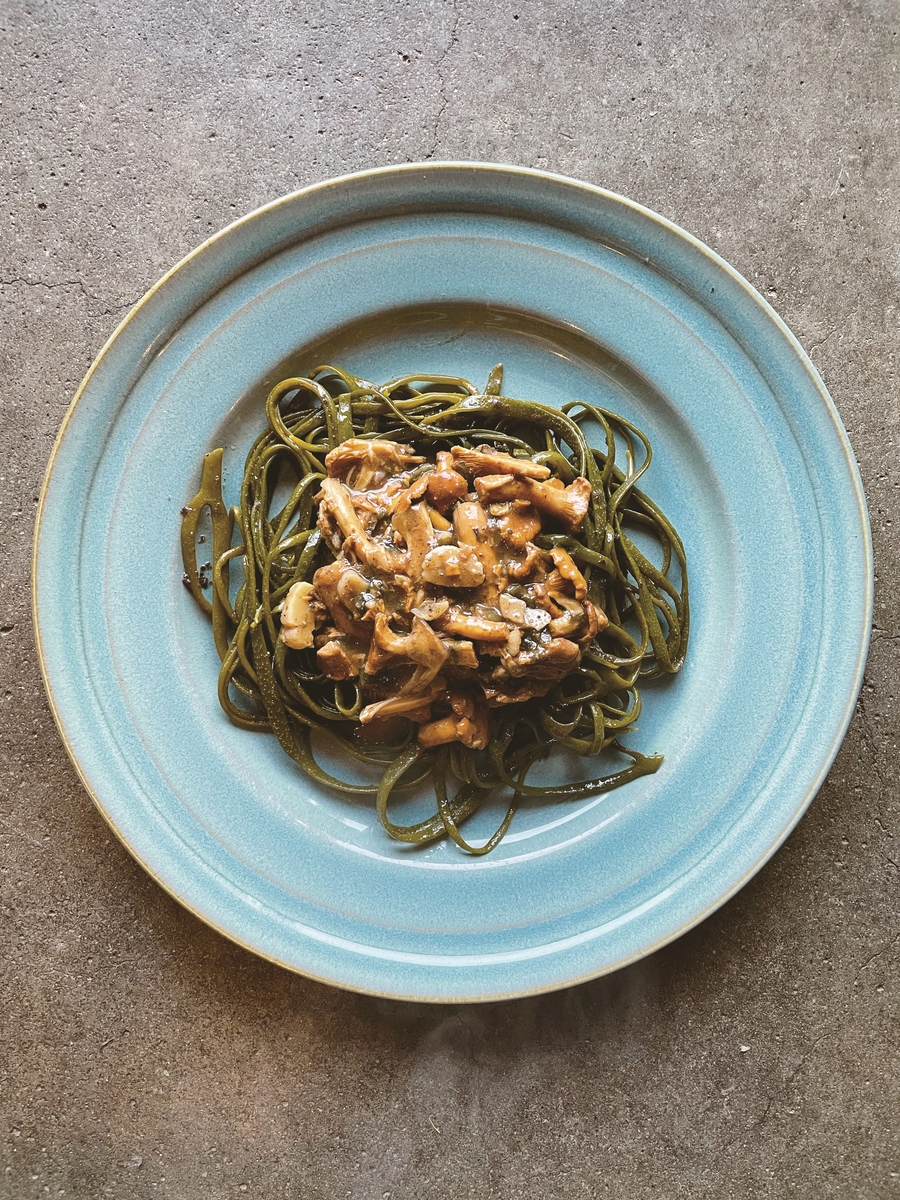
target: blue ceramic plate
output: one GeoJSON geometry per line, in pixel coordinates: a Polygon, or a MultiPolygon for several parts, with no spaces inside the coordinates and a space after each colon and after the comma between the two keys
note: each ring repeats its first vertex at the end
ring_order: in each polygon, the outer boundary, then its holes
{"type": "MultiPolygon", "coordinates": [[[[179,264],[132,310],[95,362],[67,415],[46,479],[35,545],[35,616],[46,684],[63,737],[85,785],[121,840],[161,885],[214,928],[275,962],[338,986],[394,997],[435,1001],[495,999],[551,990],[616,969],[694,926],[744,884],[782,842],[815,794],[841,742],[860,686],[870,624],[873,566],[863,493],[846,433],[814,367],[777,315],[729,265],[673,224],[614,194],[546,173],[477,164],[426,164],[366,172],[305,189],[239,220],[179,264]],[[678,678],[648,690],[635,748],[666,755],[659,773],[589,802],[530,804],[495,853],[475,861],[447,843],[419,851],[390,841],[370,806],[318,791],[269,737],[232,728],[216,703],[217,660],[207,624],[180,583],[179,509],[196,489],[202,454],[218,444],[227,447],[226,494],[235,498],[246,449],[263,422],[262,396],[283,373],[325,360],[377,380],[412,371],[460,374],[479,382],[502,360],[507,394],[553,402],[586,397],[628,416],[649,434],[656,454],[645,485],[684,537],[692,579],[693,630],[687,665],[678,678]]],[[[492,827],[493,810],[466,827],[473,838],[492,827]]]]}

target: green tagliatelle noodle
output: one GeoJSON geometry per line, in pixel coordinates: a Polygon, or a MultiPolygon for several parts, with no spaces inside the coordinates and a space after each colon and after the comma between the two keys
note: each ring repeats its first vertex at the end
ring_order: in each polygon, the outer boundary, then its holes
{"type": "Polygon", "coordinates": [[[446,835],[471,854],[486,854],[501,840],[522,797],[574,800],[604,792],[659,769],[663,757],[644,755],[620,742],[642,710],[638,684],[681,669],[689,637],[688,585],[683,544],[665,515],[636,485],[651,463],[651,447],[643,432],[621,417],[581,400],[556,408],[501,395],[502,367],[494,369],[483,392],[461,377],[408,375],[377,387],[336,367],[321,366],[305,378],[286,378],[271,391],[266,404],[267,425],[247,455],[239,505],[229,510],[222,497],[222,448],[205,455],[199,492],[184,509],[181,535],[186,585],[211,622],[220,661],[219,701],[235,726],[273,732],[287,754],[316,782],[354,797],[375,797],[379,817],[389,835],[406,843],[426,844],[446,835]],[[583,475],[593,488],[588,514],[577,534],[542,534],[538,546],[565,548],[583,572],[591,602],[606,613],[610,621],[587,648],[579,665],[544,697],[492,709],[490,748],[478,752],[459,743],[426,750],[417,744],[414,724],[400,744],[368,744],[355,736],[362,702],[358,680],[334,682],[319,671],[314,650],[288,650],[279,636],[279,607],[293,584],[308,579],[334,556],[316,526],[315,498],[325,474],[324,455],[350,437],[400,440],[433,462],[437,451],[485,443],[545,465],[564,485],[583,475]],[[525,782],[530,768],[557,744],[589,759],[613,749],[631,760],[624,768],[581,782],[537,787],[525,782]],[[324,735],[352,759],[384,768],[380,784],[345,783],[322,768],[313,755],[312,734],[324,735]],[[392,792],[427,779],[433,779],[438,811],[414,825],[396,825],[387,814],[392,792]],[[491,839],[476,848],[463,839],[459,826],[499,789],[511,794],[507,813],[491,839]],[[198,524],[205,509],[212,524],[211,578],[197,567],[198,524]],[[631,536],[637,531],[658,545],[655,564],[631,536]],[[232,601],[231,571],[241,561],[244,576],[232,601]],[[583,429],[590,426],[599,448],[590,445],[583,429]]]}

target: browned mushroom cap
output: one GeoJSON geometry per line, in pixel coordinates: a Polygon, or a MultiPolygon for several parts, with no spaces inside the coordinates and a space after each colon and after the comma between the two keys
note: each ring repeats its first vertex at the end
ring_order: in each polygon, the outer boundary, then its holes
{"type": "Polygon", "coordinates": [[[474,449],[468,449],[458,446],[453,446],[451,452],[454,464],[473,476],[508,474],[518,478],[529,478],[537,480],[547,480],[551,473],[547,467],[526,459],[519,459],[484,444],[474,449]]]}
{"type": "Polygon", "coordinates": [[[530,608],[524,600],[504,594],[500,597],[499,606],[502,617],[518,628],[539,631],[549,625],[552,619],[550,614],[542,608],[530,608]]]}
{"type": "Polygon", "coordinates": [[[459,543],[478,547],[482,543],[488,543],[490,539],[490,531],[486,514],[481,504],[473,501],[457,503],[453,513],[453,526],[459,543]]]}
{"type": "Polygon", "coordinates": [[[433,622],[447,612],[450,606],[450,600],[444,597],[429,599],[423,599],[409,610],[414,614],[429,622],[433,622]]]}
{"type": "Polygon", "coordinates": [[[579,639],[580,646],[585,647],[598,632],[606,628],[609,624],[609,619],[603,610],[594,605],[590,600],[585,600],[584,605],[587,622],[587,627],[579,639]]]}
{"type": "Polygon", "coordinates": [[[585,619],[585,611],[582,603],[574,599],[563,590],[564,585],[555,571],[546,581],[546,589],[549,599],[556,610],[554,618],[550,623],[549,630],[556,637],[567,637],[582,627],[585,619]]]}
{"type": "Polygon", "coordinates": [[[523,500],[514,500],[491,505],[489,512],[496,522],[503,541],[514,550],[523,550],[531,540],[541,532],[542,526],[540,515],[530,502],[523,500]]]}
{"type": "Polygon", "coordinates": [[[411,447],[387,440],[373,440],[350,438],[327,454],[325,460],[328,476],[343,479],[351,486],[361,490],[380,486],[386,479],[403,471],[409,465],[425,462],[423,457],[415,455],[411,447]]]}
{"type": "MultiPolygon", "coordinates": [[[[342,598],[342,589],[346,578],[359,576],[352,564],[342,556],[334,562],[318,569],[313,576],[313,584],[317,597],[327,608],[332,620],[341,632],[353,635],[361,634],[360,622],[348,609],[342,598]]],[[[349,591],[345,590],[344,594],[349,596],[349,591]]]]}
{"type": "Polygon", "coordinates": [[[576,666],[581,661],[581,650],[577,644],[564,638],[552,638],[548,643],[522,650],[514,657],[505,654],[501,656],[501,666],[494,671],[496,679],[508,675],[514,678],[528,677],[536,679],[560,679],[576,666]]]}
{"type": "Polygon", "coordinates": [[[477,704],[468,692],[458,689],[452,689],[449,694],[452,711],[449,715],[421,726],[418,735],[418,739],[421,745],[428,748],[456,741],[474,749],[483,749],[487,746],[489,737],[489,717],[483,706],[477,704]]]}
{"type": "Polygon", "coordinates": [[[465,497],[468,491],[468,485],[464,477],[454,470],[452,456],[445,451],[437,454],[436,470],[428,474],[426,487],[429,501],[441,514],[446,514],[453,504],[465,497]]]}
{"type": "Polygon", "coordinates": [[[525,552],[524,558],[520,560],[511,559],[507,562],[506,567],[508,575],[515,580],[524,580],[539,572],[544,573],[544,556],[542,551],[530,541],[524,548],[525,552]]]}
{"type": "Polygon", "coordinates": [[[323,481],[321,490],[315,498],[319,505],[320,520],[324,509],[334,518],[344,538],[365,534],[361,520],[352,502],[350,492],[340,481],[329,478],[323,481]]]}
{"type": "Polygon", "coordinates": [[[562,638],[568,638],[582,630],[586,623],[586,616],[585,611],[579,603],[577,608],[570,609],[561,616],[550,621],[548,628],[553,637],[562,638]]]}
{"type": "Polygon", "coordinates": [[[475,491],[483,503],[522,499],[529,501],[534,507],[560,522],[568,532],[574,532],[579,528],[587,513],[591,496],[591,484],[583,477],[578,477],[567,487],[558,486],[559,481],[554,480],[544,483],[525,478],[517,478],[508,473],[479,477],[474,480],[475,491]]]}

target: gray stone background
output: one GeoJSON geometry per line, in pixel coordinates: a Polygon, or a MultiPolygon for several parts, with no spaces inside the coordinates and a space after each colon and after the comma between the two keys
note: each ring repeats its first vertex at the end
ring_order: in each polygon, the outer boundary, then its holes
{"type": "Polygon", "coordinates": [[[536,1197],[900,1197],[898,1014],[900,831],[897,792],[898,517],[896,342],[900,301],[900,6],[878,0],[729,4],[721,0],[586,0],[247,2],[0,1],[0,330],[2,334],[0,661],[2,704],[2,1173],[2,1197],[349,1197],[376,1200],[536,1197]],[[431,1008],[359,998],[295,977],[235,947],[188,915],[147,877],[110,834],[74,776],[49,713],[35,659],[29,617],[29,551],[39,486],[53,439],[80,379],[121,316],[172,263],[234,217],[299,186],[358,168],[414,159],[483,159],[549,168],[615,189],[677,221],[735,264],[787,320],[822,372],[854,442],[871,508],[878,574],[876,629],[864,690],[846,741],[819,797],[781,852],[734,900],[692,933],[631,969],[551,997],[488,1006],[431,1008]]]}

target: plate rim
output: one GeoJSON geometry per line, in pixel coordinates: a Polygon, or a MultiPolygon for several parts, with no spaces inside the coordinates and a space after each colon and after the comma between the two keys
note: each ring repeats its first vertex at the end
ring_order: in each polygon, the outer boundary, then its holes
{"type": "MultiPolygon", "coordinates": [[[[49,706],[65,749],[80,782],[112,832],[136,862],[178,904],[227,939],[263,959],[307,978],[344,990],[385,999],[444,1004],[498,1002],[544,994],[580,984],[621,969],[652,954],[702,923],[740,891],[783,845],[805,813],[830,771],[851,721],[862,684],[871,639],[874,602],[874,557],[869,517],[860,470],[842,419],[814,363],[783,319],[741,273],[705,243],[670,219],[612,190],[561,174],[513,164],[472,160],[440,160],[388,165],[347,173],[301,187],[253,209],[212,234],[167,270],[126,313],[97,353],[68,406],[50,452],[38,497],[31,557],[31,611],[36,654],[49,706]],[[620,206],[680,240],[729,278],[776,328],[809,378],[828,417],[845,462],[859,520],[865,589],[861,597],[862,631],[857,648],[854,672],[834,734],[813,778],[776,838],[736,882],[690,919],[625,958],[562,981],[480,995],[423,995],[402,994],[330,978],[262,949],[217,922],[166,882],[120,830],[91,784],[70,739],[54,691],[42,639],[39,594],[39,560],[42,529],[52,476],[69,428],[93,378],[120,337],[163,288],[207,251],[264,215],[306,199],[384,176],[466,170],[482,174],[525,178],[579,190],[591,197],[620,206]]],[[[192,310],[179,316],[180,325],[191,315],[192,310]]]]}

